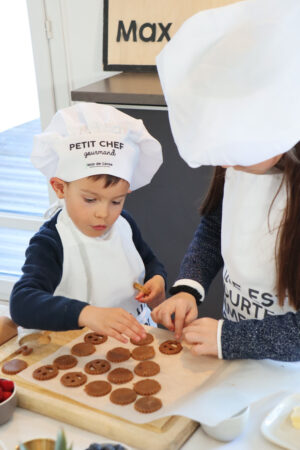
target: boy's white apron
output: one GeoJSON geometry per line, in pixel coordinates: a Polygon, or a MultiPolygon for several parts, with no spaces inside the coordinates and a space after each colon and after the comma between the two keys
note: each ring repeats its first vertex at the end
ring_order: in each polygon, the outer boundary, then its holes
{"type": "Polygon", "coordinates": [[[133,282],[144,283],[145,269],[143,261],[132,240],[132,230],[127,220],[120,216],[111,228],[103,236],[95,238],[86,236],[78,230],[69,217],[64,207],[58,216],[56,227],[63,245],[63,268],[61,281],[53,295],[61,295],[86,302],[94,306],[107,307],[121,307],[135,316],[140,323],[156,326],[151,318],[148,306],[135,300],[137,292],[133,287],[133,282]]]}
{"type": "Polygon", "coordinates": [[[275,263],[275,246],[278,228],[286,205],[286,190],[283,186],[270,209],[273,200],[282,180],[282,174],[278,172],[259,175],[247,173],[229,168],[226,172],[226,177],[224,191],[222,221],[222,254],[224,261],[224,269],[223,274],[225,290],[223,313],[225,318],[235,321],[246,319],[262,319],[268,315],[283,314],[289,311],[296,311],[289,306],[287,300],[282,308],[278,304],[275,292],[276,270],[275,263]]]}

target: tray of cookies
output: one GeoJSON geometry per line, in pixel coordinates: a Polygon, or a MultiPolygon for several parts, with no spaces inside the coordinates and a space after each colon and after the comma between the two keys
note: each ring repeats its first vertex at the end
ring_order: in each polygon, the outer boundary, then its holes
{"type": "Polygon", "coordinates": [[[170,332],[158,328],[146,327],[147,335],[143,342],[130,341],[126,344],[121,344],[116,340],[99,335],[87,329],[67,332],[47,332],[49,341],[42,344],[27,342],[25,343],[34,350],[27,356],[21,352],[2,364],[2,372],[9,371],[9,365],[17,364],[18,370],[9,373],[19,385],[19,405],[24,407],[103,435],[119,440],[142,449],[147,447],[147,433],[157,449],[178,448],[197,427],[199,423],[186,417],[176,416],[176,404],[182,404],[186,396],[192,395],[219,367],[218,361],[212,359],[203,365],[189,351],[185,344],[174,341],[170,332]],[[23,361],[17,363],[12,360],[23,361]],[[187,376],[190,383],[186,383],[187,376]]]}

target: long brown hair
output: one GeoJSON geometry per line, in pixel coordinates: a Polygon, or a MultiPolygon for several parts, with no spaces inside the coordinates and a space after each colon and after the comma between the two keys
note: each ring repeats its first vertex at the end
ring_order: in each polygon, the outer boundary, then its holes
{"type": "MultiPolygon", "coordinates": [[[[280,189],[285,185],[287,190],[287,203],[277,235],[275,250],[276,274],[276,291],[280,305],[282,306],[287,295],[290,304],[298,311],[300,308],[300,141],[292,150],[283,155],[277,167],[283,172],[283,178],[280,189]]],[[[223,196],[226,169],[216,166],[208,192],[200,211],[203,216],[214,210],[222,200],[223,196]]],[[[274,201],[279,191],[275,194],[274,201]]]]}

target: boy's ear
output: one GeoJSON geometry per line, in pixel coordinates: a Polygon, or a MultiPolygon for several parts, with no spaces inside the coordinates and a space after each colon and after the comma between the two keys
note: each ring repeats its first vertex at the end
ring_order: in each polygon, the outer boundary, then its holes
{"type": "Polygon", "coordinates": [[[65,181],[61,180],[62,179],[55,177],[53,177],[50,179],[50,183],[57,196],[57,197],[61,199],[65,197],[65,191],[66,185],[65,181]]]}

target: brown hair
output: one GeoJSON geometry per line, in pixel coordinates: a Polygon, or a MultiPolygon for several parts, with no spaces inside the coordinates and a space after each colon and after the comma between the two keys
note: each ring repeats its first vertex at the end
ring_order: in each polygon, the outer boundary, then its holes
{"type": "MultiPolygon", "coordinates": [[[[271,207],[281,188],[285,185],[287,190],[287,203],[277,235],[275,251],[276,271],[276,291],[279,301],[279,305],[283,305],[285,297],[288,296],[289,302],[296,310],[300,310],[300,229],[300,141],[292,150],[283,155],[277,166],[283,173],[283,179],[279,189],[276,193],[272,203],[271,207]]],[[[216,166],[208,192],[200,211],[201,215],[205,215],[216,209],[223,197],[224,186],[226,169],[216,166]]]]}
{"type": "Polygon", "coordinates": [[[88,178],[94,180],[92,181],[97,181],[100,179],[104,179],[104,188],[117,184],[121,179],[119,177],[107,174],[99,174],[95,175],[92,175],[88,176],[88,178]]]}

